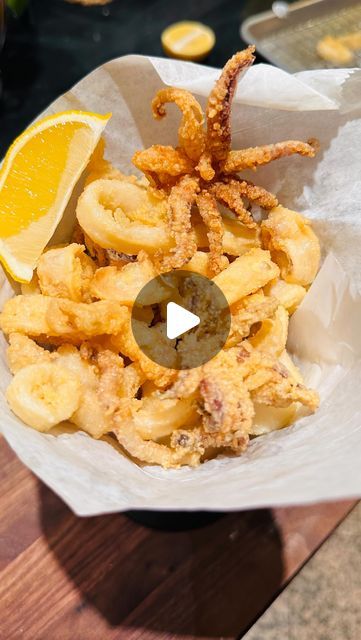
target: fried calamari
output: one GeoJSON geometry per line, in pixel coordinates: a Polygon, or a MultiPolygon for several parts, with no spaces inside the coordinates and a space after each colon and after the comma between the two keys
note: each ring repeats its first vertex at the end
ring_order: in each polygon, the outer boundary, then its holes
{"type": "Polygon", "coordinates": [[[22,286],[22,294],[6,302],[0,317],[0,326],[9,337],[8,362],[14,377],[6,395],[11,409],[27,424],[45,432],[65,420],[95,438],[117,439],[124,451],[141,464],[159,464],[167,468],[196,465],[219,454],[241,454],[254,436],[285,427],[301,415],[317,410],[319,395],[304,385],[301,375],[286,352],[289,320],[316,275],[320,259],[319,243],[306,218],[279,205],[275,195],[237,174],[294,154],[313,158],[318,149],[317,141],[288,141],[231,151],[231,109],[238,79],[254,62],[254,46],[234,55],[225,66],[208,99],[206,118],[198,101],[187,91],[170,87],[159,90],[151,104],[155,119],[165,118],[167,104],[177,105],[181,113],[177,147],[156,144],[135,154],[132,161],[145,177],[126,176],[104,157],[104,143],[101,139],[88,165],[85,188],[77,204],[77,225],[68,246],[48,248],[40,259],[31,283],[22,286]],[[209,277],[221,289],[229,307],[218,312],[210,299],[200,293],[188,277],[181,286],[163,273],[179,268],[209,277]],[[167,338],[167,303],[170,298],[201,318],[198,333],[190,331],[180,340],[167,338]],[[219,338],[228,310],[231,317],[228,338],[219,338]]]}
{"type": "Polygon", "coordinates": [[[236,215],[243,224],[250,228],[256,227],[249,205],[254,204],[268,211],[278,204],[276,197],[262,188],[239,178],[236,174],[243,169],[252,168],[295,153],[313,158],[317,150],[317,141],[311,140],[307,143],[299,141],[289,141],[231,152],[231,114],[232,102],[240,74],[251,66],[254,60],[254,47],[250,46],[246,50],[236,53],[226,64],[209,97],[206,112],[207,128],[203,128],[204,117],[200,104],[188,91],[174,88],[161,89],[152,101],[153,114],[157,119],[165,116],[165,103],[174,102],[183,113],[178,133],[179,147],[156,145],[134,154],[132,163],[145,174],[152,186],[169,195],[169,211],[168,224],[176,245],[164,259],[163,270],[182,267],[189,261],[197,249],[191,233],[191,208],[196,203],[207,230],[208,246],[212,255],[211,273],[218,271],[223,250],[222,216],[216,205],[217,200],[236,215]],[[206,196],[207,191],[213,195],[212,199],[206,196]]]}

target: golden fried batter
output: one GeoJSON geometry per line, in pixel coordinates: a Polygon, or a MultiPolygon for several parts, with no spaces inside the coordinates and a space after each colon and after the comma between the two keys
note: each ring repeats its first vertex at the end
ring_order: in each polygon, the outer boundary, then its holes
{"type": "Polygon", "coordinates": [[[9,337],[8,362],[14,376],[7,397],[13,412],[32,427],[47,431],[64,419],[98,439],[108,433],[114,434],[126,452],[140,462],[168,467],[193,466],[226,450],[240,454],[247,448],[249,437],[286,426],[299,414],[300,402],[310,412],[317,410],[318,394],[307,388],[286,350],[289,314],[296,308],[316,274],[321,256],[318,240],[304,217],[279,205],[275,195],[241,177],[237,173],[294,154],[313,158],[319,148],[316,140],[290,141],[231,151],[231,107],[239,75],[254,63],[254,46],[232,56],[224,68],[208,99],[206,132],[201,104],[187,91],[170,87],[159,89],[151,105],[156,120],[166,116],[165,104],[173,103],[182,111],[177,148],[157,144],[135,154],[132,163],[146,175],[141,181],[134,176],[125,176],[104,158],[104,140],[100,141],[89,163],[86,186],[77,203],[77,225],[70,245],[47,250],[40,259],[32,283],[23,287],[22,294],[6,302],[0,317],[0,326],[9,337]],[[231,312],[231,329],[226,344],[221,348],[218,329],[224,314],[211,314],[211,306],[190,284],[180,293],[185,307],[198,313],[207,306],[207,318],[197,335],[191,332],[179,342],[166,339],[167,283],[157,283],[132,318],[132,309],[139,291],[157,275],[180,267],[211,277],[223,292],[231,312]],[[204,366],[197,366],[200,351],[205,354],[213,352],[204,366]],[[179,370],[185,364],[193,369],[179,370]]]}
{"type": "Polygon", "coordinates": [[[251,66],[255,58],[253,54],[255,50],[255,46],[250,46],[243,51],[236,53],[226,64],[209,97],[207,107],[207,148],[215,161],[224,161],[229,151],[231,143],[231,129],[230,124],[231,106],[237,83],[240,72],[251,66]]]}
{"type": "Polygon", "coordinates": [[[234,151],[230,151],[221,166],[222,170],[225,174],[235,173],[247,169],[254,169],[259,166],[267,164],[272,161],[284,157],[290,156],[296,154],[312,158],[316,155],[319,146],[318,141],[314,139],[310,139],[307,143],[294,140],[290,140],[282,142],[234,151]]]}
{"type": "Polygon", "coordinates": [[[213,195],[204,189],[197,197],[196,201],[199,212],[206,226],[210,253],[208,265],[208,276],[212,277],[222,270],[223,246],[223,226],[221,217],[218,210],[215,198],[213,195]]]}
{"type": "Polygon", "coordinates": [[[95,263],[84,253],[85,246],[73,243],[65,247],[51,249],[43,253],[39,260],[37,271],[40,289],[42,294],[54,297],[67,298],[76,302],[90,302],[91,298],[89,294],[89,286],[96,268],[95,263]]]}
{"type": "Polygon", "coordinates": [[[261,290],[253,294],[246,296],[237,303],[231,306],[231,326],[226,345],[226,348],[237,345],[242,340],[250,334],[252,326],[270,317],[275,311],[279,303],[277,299],[270,296],[265,296],[261,290]]]}
{"type": "Polygon", "coordinates": [[[131,420],[125,421],[122,416],[120,419],[115,418],[114,432],[119,442],[129,454],[144,463],[149,464],[157,464],[167,468],[176,468],[182,465],[198,466],[203,450],[199,451],[189,451],[181,447],[171,447],[149,440],[143,439],[137,432],[133,425],[131,420]]]}
{"type": "Polygon", "coordinates": [[[278,205],[278,200],[274,195],[262,187],[254,185],[254,184],[246,180],[232,177],[233,178],[225,179],[226,184],[228,185],[236,191],[238,190],[239,195],[248,199],[250,202],[255,204],[266,210],[269,210],[278,205]]]}
{"type": "Polygon", "coordinates": [[[52,358],[52,354],[45,349],[37,345],[35,341],[24,335],[19,333],[11,333],[9,337],[9,346],[7,350],[7,361],[11,372],[14,374],[18,371],[27,366],[36,363],[51,362],[52,358]]]}
{"type": "Polygon", "coordinates": [[[251,229],[256,227],[257,225],[249,211],[245,207],[240,190],[235,181],[229,184],[218,182],[213,185],[212,190],[218,200],[236,214],[240,221],[246,226],[251,229]]]}
{"type": "Polygon", "coordinates": [[[89,304],[77,303],[67,299],[57,298],[42,295],[26,296],[19,295],[7,301],[0,316],[0,326],[5,334],[20,333],[30,336],[37,336],[60,337],[65,341],[81,342],[89,337],[105,334],[116,334],[121,331],[127,316],[126,307],[122,307],[116,302],[103,300],[89,304]]]}
{"type": "MultiPolygon", "coordinates": [[[[132,159],[133,164],[139,169],[147,175],[148,173],[152,175],[156,173],[164,174],[168,176],[180,176],[186,174],[191,173],[193,169],[193,165],[191,161],[182,149],[175,149],[171,146],[153,145],[152,147],[135,153],[132,159]]],[[[160,180],[161,184],[164,181],[160,180]]]]}
{"type": "Polygon", "coordinates": [[[175,241],[176,245],[171,251],[170,255],[165,257],[162,263],[162,269],[165,271],[180,268],[193,256],[197,249],[197,243],[192,229],[191,218],[191,212],[192,206],[195,202],[198,189],[198,182],[197,178],[185,175],[171,191],[168,202],[169,210],[169,225],[171,234],[175,241]]]}
{"type": "Polygon", "coordinates": [[[159,90],[152,102],[152,108],[153,114],[156,119],[160,119],[167,115],[163,104],[172,102],[177,105],[183,114],[178,133],[180,146],[191,160],[198,160],[205,148],[205,133],[203,129],[204,115],[201,107],[198,102],[190,92],[184,90],[171,87],[159,90]]]}

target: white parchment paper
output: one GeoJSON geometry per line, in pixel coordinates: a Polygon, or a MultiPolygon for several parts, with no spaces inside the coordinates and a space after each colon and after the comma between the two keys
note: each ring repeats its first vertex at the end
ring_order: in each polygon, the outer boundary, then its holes
{"type": "MultiPolygon", "coordinates": [[[[139,468],[107,442],[94,440],[83,433],[55,435],[38,433],[22,424],[10,411],[4,399],[4,392],[11,378],[5,359],[6,341],[0,337],[0,397],[1,429],[8,442],[23,462],[61,497],[78,515],[90,515],[136,508],[145,509],[227,510],[300,503],[360,496],[361,489],[361,213],[361,70],[308,71],[293,76],[267,65],[257,65],[241,78],[233,107],[233,146],[239,148],[288,139],[318,137],[322,149],[314,160],[295,157],[278,161],[257,171],[256,182],[276,192],[282,204],[300,211],[311,218],[322,245],[324,266],[291,323],[289,346],[302,367],[307,383],[317,388],[321,395],[321,407],[316,415],[302,420],[292,427],[257,438],[241,458],[219,458],[198,468],[167,471],[154,467],[139,468]]],[[[161,122],[153,121],[150,110],[150,100],[163,83],[191,89],[204,105],[218,71],[190,63],[128,55],[110,62],[97,69],[49,107],[48,113],[74,108],[114,114],[105,133],[108,157],[123,171],[131,173],[130,159],[135,150],[154,143],[176,144],[179,113],[170,105],[168,118],[161,122]]],[[[5,277],[0,293],[0,304],[13,293],[5,277]]]]}

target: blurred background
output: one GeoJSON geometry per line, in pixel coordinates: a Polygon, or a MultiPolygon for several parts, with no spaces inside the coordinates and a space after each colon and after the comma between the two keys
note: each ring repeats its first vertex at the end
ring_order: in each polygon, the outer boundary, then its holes
{"type": "Polygon", "coordinates": [[[0,112],[1,131],[0,140],[0,154],[2,155],[13,138],[20,133],[29,122],[54,99],[69,88],[86,74],[109,59],[127,54],[135,53],[162,56],[161,33],[169,24],[181,20],[199,20],[213,28],[216,35],[215,47],[204,63],[219,67],[238,49],[243,47],[239,33],[240,23],[247,16],[272,5],[266,0],[184,0],[180,1],[162,0],[115,0],[104,5],[86,6],[61,0],[29,0],[20,16],[16,17],[11,9],[7,9],[7,30],[5,44],[1,55],[2,93],[0,112]]]}
{"type": "Polygon", "coordinates": [[[270,61],[289,71],[326,66],[361,66],[361,3],[354,0],[314,0],[290,2],[263,0],[28,0],[0,0],[1,93],[0,102],[0,157],[4,153],[10,143],[48,104],[99,65],[112,58],[134,53],[158,56],[165,55],[161,40],[162,34],[167,27],[180,21],[199,21],[214,31],[215,45],[201,62],[220,68],[234,52],[245,46],[246,41],[257,44],[257,62],[270,61]]]}

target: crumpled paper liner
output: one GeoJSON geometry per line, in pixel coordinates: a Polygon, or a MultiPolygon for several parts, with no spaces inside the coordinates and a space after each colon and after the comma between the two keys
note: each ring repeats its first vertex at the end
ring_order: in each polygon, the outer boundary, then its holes
{"type": "MultiPolygon", "coordinates": [[[[322,149],[314,160],[295,157],[278,161],[257,171],[256,182],[274,191],[283,205],[300,211],[311,218],[322,245],[324,263],[320,272],[301,306],[291,320],[289,346],[301,367],[307,383],[321,393],[321,407],[315,415],[301,420],[295,426],[254,439],[242,458],[221,457],[197,468],[166,471],[157,467],[139,467],[106,441],[96,441],[83,433],[41,434],[27,427],[10,412],[3,395],[11,378],[5,358],[6,340],[0,337],[0,393],[1,429],[5,438],[23,462],[64,500],[76,514],[86,516],[129,509],[228,510],[304,503],[360,496],[361,490],[361,395],[359,389],[361,374],[361,295],[361,144],[361,70],[327,70],[303,72],[294,76],[267,65],[257,65],[241,78],[233,108],[233,147],[238,148],[288,139],[318,137],[322,149]]],[[[110,62],[97,69],[49,107],[47,114],[68,109],[82,109],[103,113],[114,112],[105,134],[109,158],[124,172],[133,172],[130,159],[135,150],[154,143],[176,144],[179,113],[172,104],[164,121],[156,123],[151,116],[150,100],[163,83],[191,89],[204,105],[218,71],[190,63],[137,56],[127,56],[110,62]]],[[[13,292],[5,277],[0,296],[1,305],[13,292]]],[[[69,232],[69,225],[64,223],[60,232],[65,237],[69,232]]],[[[68,220],[74,217],[73,203],[68,209],[68,220]]]]}

